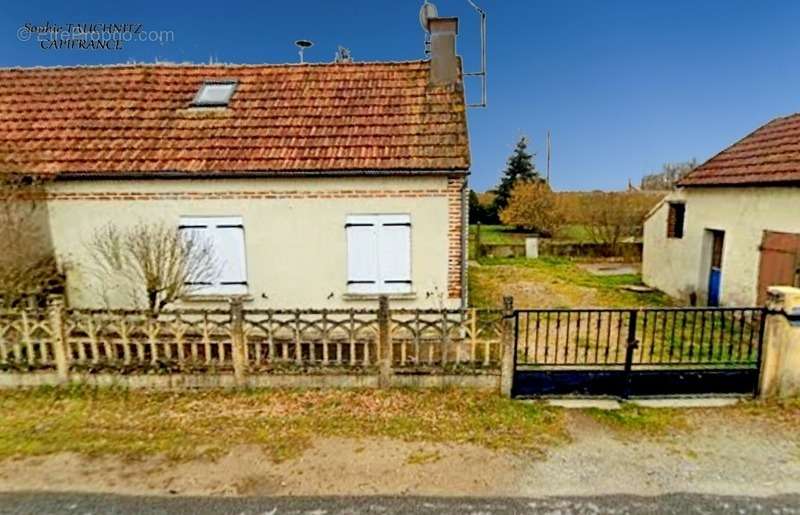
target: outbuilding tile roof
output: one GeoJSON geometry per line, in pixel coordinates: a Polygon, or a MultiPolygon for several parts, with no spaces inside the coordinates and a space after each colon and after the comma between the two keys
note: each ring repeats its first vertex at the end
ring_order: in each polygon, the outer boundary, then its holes
{"type": "Polygon", "coordinates": [[[800,185],[800,113],[776,119],[761,127],[699,166],[678,182],[680,186],[768,185],[796,183],[800,185]]]}
{"type": "Polygon", "coordinates": [[[215,173],[248,172],[386,171],[391,170],[430,171],[465,170],[470,166],[464,97],[462,86],[429,86],[430,63],[426,61],[409,62],[290,65],[126,65],[87,67],[0,69],[0,163],[3,169],[60,174],[87,173],[105,174],[173,172],[215,173]],[[203,80],[233,79],[238,83],[228,108],[190,107],[203,80]]]}

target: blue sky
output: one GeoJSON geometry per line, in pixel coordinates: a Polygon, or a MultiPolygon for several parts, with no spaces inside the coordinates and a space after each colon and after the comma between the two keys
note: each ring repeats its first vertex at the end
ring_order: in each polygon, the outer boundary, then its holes
{"type": "MultiPolygon", "coordinates": [[[[800,111],[800,2],[737,0],[714,1],[481,0],[489,21],[489,108],[469,110],[473,188],[481,191],[494,185],[517,138],[524,133],[531,139],[539,168],[544,169],[544,136],[549,128],[553,135],[552,183],[556,189],[617,189],[670,161],[705,159],[773,117],[800,111]]],[[[356,60],[409,60],[423,57],[423,36],[416,17],[421,0],[187,1],[128,1],[39,2],[30,0],[3,3],[0,7],[0,66],[83,64],[164,60],[174,61],[268,63],[297,62],[293,40],[306,37],[316,43],[306,54],[309,61],[331,61],[337,45],[349,46],[356,60]],[[42,50],[35,41],[18,41],[17,28],[26,23],[142,23],[145,30],[172,31],[175,41],[163,43],[131,42],[119,51],[42,50]]],[[[434,0],[441,15],[460,16],[459,50],[469,71],[478,67],[478,21],[466,0],[434,0]]],[[[478,82],[467,84],[469,98],[478,99],[478,82]]]]}

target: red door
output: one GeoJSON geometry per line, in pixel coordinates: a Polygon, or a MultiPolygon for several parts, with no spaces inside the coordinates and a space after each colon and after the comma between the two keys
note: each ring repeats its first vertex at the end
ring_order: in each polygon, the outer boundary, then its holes
{"type": "Polygon", "coordinates": [[[800,287],[800,234],[764,231],[762,242],[760,259],[758,293],[758,305],[765,304],[768,286],[783,285],[800,287]]]}

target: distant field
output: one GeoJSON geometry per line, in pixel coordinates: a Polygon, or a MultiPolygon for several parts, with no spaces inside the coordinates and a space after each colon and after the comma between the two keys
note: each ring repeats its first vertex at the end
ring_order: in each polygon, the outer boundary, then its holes
{"type": "MultiPolygon", "coordinates": [[[[524,243],[525,238],[530,237],[531,233],[520,231],[513,227],[501,225],[480,225],[481,240],[483,244],[503,244],[524,243]]],[[[554,238],[555,240],[580,242],[591,241],[588,230],[582,225],[568,225],[561,228],[554,238]]],[[[475,254],[474,242],[477,229],[477,225],[470,225],[469,230],[469,256],[473,257],[475,254]]]]}
{"type": "Polygon", "coordinates": [[[592,241],[590,234],[586,226],[577,224],[575,225],[567,225],[561,228],[556,235],[556,239],[568,241],[585,242],[592,241]]]}
{"type": "MultiPolygon", "coordinates": [[[[481,239],[483,243],[492,244],[519,243],[525,241],[523,240],[531,234],[526,232],[517,230],[513,227],[501,225],[481,225],[480,228],[481,239]]],[[[474,240],[477,229],[477,225],[470,225],[470,239],[474,240]]]]}
{"type": "MultiPolygon", "coordinates": [[[[483,243],[494,244],[513,243],[522,241],[532,233],[518,230],[514,227],[501,225],[481,225],[481,238],[483,243]]],[[[568,225],[561,228],[553,238],[559,240],[580,241],[590,241],[590,234],[586,227],[582,225],[568,225]]],[[[473,239],[477,229],[477,225],[470,225],[470,239],[473,239]]]]}

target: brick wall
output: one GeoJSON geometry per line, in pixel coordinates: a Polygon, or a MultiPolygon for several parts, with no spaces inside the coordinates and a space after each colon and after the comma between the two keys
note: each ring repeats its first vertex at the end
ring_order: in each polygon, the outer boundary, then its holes
{"type": "Polygon", "coordinates": [[[133,191],[107,192],[98,191],[76,192],[49,192],[46,197],[48,201],[79,200],[114,201],[125,200],[191,200],[214,199],[306,199],[377,198],[399,197],[403,198],[442,197],[451,195],[451,189],[449,185],[447,189],[408,189],[386,190],[338,190],[330,191],[292,190],[226,191],[206,192],[184,191],[142,192],[133,191]]]}
{"type": "Polygon", "coordinates": [[[448,178],[447,194],[448,198],[448,215],[449,219],[448,238],[449,243],[448,252],[448,298],[462,298],[462,270],[464,246],[463,237],[463,212],[462,189],[465,179],[459,176],[453,176],[448,178]]]}

